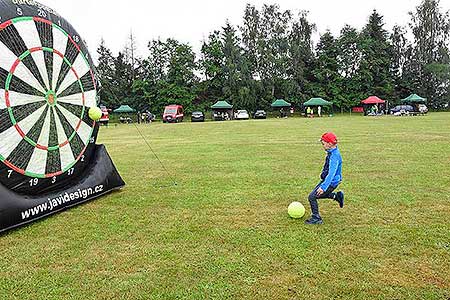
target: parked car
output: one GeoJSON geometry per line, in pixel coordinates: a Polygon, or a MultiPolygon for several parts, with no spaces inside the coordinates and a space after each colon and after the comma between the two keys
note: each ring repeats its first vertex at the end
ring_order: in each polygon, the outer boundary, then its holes
{"type": "Polygon", "coordinates": [[[191,122],[203,122],[205,121],[205,117],[203,113],[204,112],[198,111],[196,111],[192,113],[191,118],[191,122]]]}
{"type": "Polygon", "coordinates": [[[267,113],[263,110],[257,110],[254,114],[254,119],[266,119],[267,117],[267,113]]]}
{"type": "Polygon", "coordinates": [[[391,109],[390,108],[390,113],[394,115],[400,115],[412,113],[414,112],[414,107],[410,105],[398,105],[391,109]]]}
{"type": "Polygon", "coordinates": [[[235,115],[235,119],[240,120],[247,120],[249,119],[249,115],[247,111],[245,110],[237,110],[236,114],[235,115]]]}
{"type": "Polygon", "coordinates": [[[170,106],[166,106],[163,115],[163,123],[169,123],[173,122],[175,123],[182,122],[184,117],[183,108],[181,105],[168,105],[170,106]]]}

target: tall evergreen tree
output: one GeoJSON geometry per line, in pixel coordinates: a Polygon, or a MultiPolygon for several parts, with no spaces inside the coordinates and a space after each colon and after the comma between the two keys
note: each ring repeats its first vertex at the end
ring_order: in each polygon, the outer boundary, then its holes
{"type": "Polygon", "coordinates": [[[123,52],[119,52],[118,56],[114,59],[114,77],[112,81],[114,94],[117,98],[117,104],[127,104],[131,106],[135,105],[132,90],[133,81],[132,74],[132,69],[123,52]]]}
{"type": "Polygon", "coordinates": [[[209,35],[208,40],[203,42],[201,50],[201,56],[200,65],[205,76],[205,79],[208,80],[219,79],[222,75],[222,70],[224,62],[223,46],[220,34],[217,30],[209,35]]]}
{"type": "Polygon", "coordinates": [[[240,92],[241,84],[241,73],[242,55],[240,45],[240,41],[235,28],[227,21],[222,31],[222,39],[224,60],[223,69],[224,82],[223,83],[223,94],[225,99],[238,106],[243,104],[241,100],[246,100],[241,98],[240,92]]]}
{"type": "Polygon", "coordinates": [[[361,35],[360,44],[362,56],[358,73],[361,92],[366,96],[375,95],[385,99],[391,99],[393,95],[393,81],[391,73],[391,46],[388,39],[388,33],[384,28],[383,18],[375,9],[370,17],[368,23],[363,30],[361,35]]]}
{"type": "Polygon", "coordinates": [[[290,10],[281,11],[279,5],[264,5],[261,13],[260,26],[260,37],[258,43],[259,55],[260,59],[259,66],[260,73],[264,86],[268,87],[268,92],[272,99],[275,98],[283,97],[284,92],[279,90],[281,81],[286,78],[286,71],[288,64],[288,58],[289,42],[288,38],[290,22],[292,18],[290,10]],[[278,89],[278,95],[275,94],[277,87],[278,89]]]}
{"type": "Polygon", "coordinates": [[[406,30],[402,27],[397,25],[393,27],[392,32],[390,36],[390,41],[392,45],[391,60],[391,72],[393,80],[394,86],[393,99],[393,103],[399,104],[399,100],[406,97],[412,90],[411,81],[407,67],[408,62],[411,58],[411,46],[410,42],[406,39],[406,30]]]}
{"type": "Polygon", "coordinates": [[[417,7],[415,11],[410,13],[412,19],[410,25],[414,37],[412,71],[415,71],[415,78],[414,87],[416,91],[428,98],[432,106],[438,108],[450,102],[449,96],[450,92],[450,55],[449,51],[450,37],[450,21],[449,12],[441,12],[439,5],[440,0],[423,0],[421,4],[417,7]]]}
{"type": "Polygon", "coordinates": [[[314,95],[311,85],[313,78],[312,71],[314,63],[314,54],[312,46],[312,34],[316,29],[315,24],[308,21],[308,13],[305,11],[301,11],[294,20],[288,37],[289,45],[289,49],[288,51],[290,59],[287,68],[287,77],[291,87],[289,100],[298,106],[314,95]]]}
{"type": "Polygon", "coordinates": [[[224,67],[225,59],[223,51],[223,45],[220,31],[216,30],[210,34],[207,40],[203,42],[201,50],[201,58],[199,63],[200,71],[204,77],[204,81],[199,83],[197,87],[197,97],[193,106],[199,107],[201,109],[208,109],[213,103],[219,99],[223,99],[223,91],[222,89],[224,81],[224,67]]]}
{"type": "Polygon", "coordinates": [[[106,45],[104,40],[102,39],[100,44],[97,50],[98,56],[98,62],[96,70],[98,78],[100,83],[99,90],[100,103],[109,107],[116,107],[118,103],[118,98],[114,93],[113,82],[115,78],[114,57],[110,49],[106,45]]]}
{"type": "Polygon", "coordinates": [[[248,65],[249,71],[254,79],[260,79],[261,77],[259,64],[261,59],[261,54],[259,50],[259,44],[262,37],[260,21],[260,12],[255,8],[257,7],[247,4],[244,12],[243,23],[239,28],[242,37],[243,53],[246,58],[248,65]]]}
{"type": "Polygon", "coordinates": [[[314,80],[313,87],[314,95],[322,97],[329,101],[333,101],[335,105],[340,108],[341,104],[341,92],[340,88],[341,78],[339,71],[338,57],[339,49],[335,39],[329,31],[321,36],[316,49],[316,54],[317,58],[315,64],[314,70],[312,72],[314,76],[314,80]]]}
{"type": "Polygon", "coordinates": [[[339,72],[343,79],[340,85],[340,89],[341,93],[338,106],[342,111],[347,110],[354,106],[359,105],[359,102],[364,96],[361,91],[357,74],[360,67],[362,56],[360,45],[360,41],[359,32],[354,28],[346,24],[342,30],[341,29],[340,35],[337,41],[338,51],[338,58],[337,56],[339,72]]]}

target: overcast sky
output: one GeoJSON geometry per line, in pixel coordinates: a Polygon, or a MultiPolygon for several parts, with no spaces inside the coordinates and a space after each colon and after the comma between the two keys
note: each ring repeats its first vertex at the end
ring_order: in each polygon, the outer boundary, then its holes
{"type": "MultiPolygon", "coordinates": [[[[264,3],[270,4],[277,3],[282,10],[291,10],[295,12],[306,10],[310,11],[309,20],[316,24],[318,34],[323,33],[328,29],[336,36],[345,23],[360,29],[366,24],[368,17],[375,8],[383,17],[388,31],[396,24],[406,26],[410,19],[408,13],[420,4],[420,0],[367,0],[363,1],[353,0],[314,0],[310,1],[292,0],[265,1],[259,0],[186,0],[182,1],[174,0],[144,1],[132,0],[121,1],[101,0],[37,0],[43,4],[53,9],[70,22],[87,43],[91,54],[96,58],[96,50],[102,37],[114,54],[122,50],[131,31],[136,37],[139,55],[143,57],[147,56],[146,46],[150,40],[159,38],[164,39],[171,37],[192,45],[195,51],[199,52],[202,40],[207,38],[209,33],[222,27],[227,19],[235,26],[241,23],[246,2],[254,5],[260,10],[264,3]]],[[[450,0],[441,0],[441,8],[445,11],[450,10],[450,0]]]]}

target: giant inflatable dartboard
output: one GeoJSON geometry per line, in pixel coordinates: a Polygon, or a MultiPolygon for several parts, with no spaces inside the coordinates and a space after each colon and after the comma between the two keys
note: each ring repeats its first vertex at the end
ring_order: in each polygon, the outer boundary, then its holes
{"type": "Polygon", "coordinates": [[[42,195],[46,193],[63,191],[83,178],[93,166],[97,148],[95,144],[99,125],[88,116],[89,108],[97,106],[97,91],[95,74],[93,64],[83,40],[68,22],[50,9],[34,1],[0,0],[0,184],[15,193],[22,195],[42,195]]]}

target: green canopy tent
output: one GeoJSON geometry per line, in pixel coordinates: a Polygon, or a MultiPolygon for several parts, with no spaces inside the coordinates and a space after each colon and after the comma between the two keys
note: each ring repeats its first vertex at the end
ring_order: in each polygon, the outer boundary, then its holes
{"type": "Polygon", "coordinates": [[[270,105],[272,106],[270,107],[275,108],[289,108],[291,107],[291,103],[286,102],[284,99],[278,99],[270,105]]]}
{"type": "MultiPolygon", "coordinates": [[[[122,114],[131,114],[135,112],[136,112],[136,110],[127,105],[121,105],[120,107],[112,111],[115,113],[122,114]]],[[[120,116],[119,120],[121,124],[122,123],[131,123],[133,122],[131,117],[129,116],[124,116],[126,117],[120,116]]]]}
{"type": "Polygon", "coordinates": [[[288,111],[291,107],[291,103],[286,102],[284,99],[278,99],[272,103],[271,106],[274,109],[279,109],[280,113],[280,117],[287,117],[287,113],[288,111]]]}
{"type": "MultiPolygon", "coordinates": [[[[320,111],[322,107],[327,107],[331,108],[333,103],[325,100],[321,98],[312,98],[307,101],[308,102],[303,103],[303,106],[306,107],[320,107],[320,111]]],[[[313,109],[311,115],[309,116],[313,116],[313,109]]],[[[308,114],[305,114],[305,116],[308,116],[308,114]]],[[[320,112],[319,116],[322,114],[320,112]]],[[[319,112],[319,109],[318,110],[319,112]]]]}
{"type": "Polygon", "coordinates": [[[404,99],[402,99],[402,103],[407,104],[423,104],[427,102],[427,99],[419,96],[416,94],[411,94],[411,95],[404,99]]]}
{"type": "Polygon", "coordinates": [[[321,98],[312,98],[303,104],[305,107],[312,106],[332,106],[332,102],[327,101],[321,98]]]}
{"type": "Polygon", "coordinates": [[[212,106],[211,107],[213,111],[213,115],[212,119],[216,121],[230,120],[233,116],[233,105],[230,104],[226,101],[218,101],[212,106]]]}
{"type": "Polygon", "coordinates": [[[113,111],[115,113],[132,113],[136,112],[136,110],[127,105],[121,105],[121,106],[113,111]]]}

